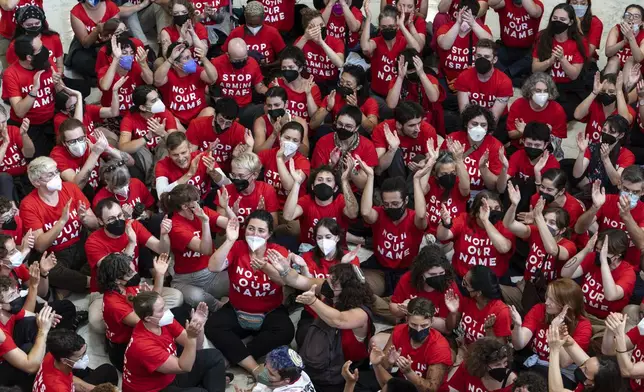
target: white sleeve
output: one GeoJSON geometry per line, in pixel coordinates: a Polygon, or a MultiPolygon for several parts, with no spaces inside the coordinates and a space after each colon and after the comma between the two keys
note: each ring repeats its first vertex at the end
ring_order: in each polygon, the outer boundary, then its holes
{"type": "Polygon", "coordinates": [[[179,184],[176,181],[172,183],[169,183],[169,181],[167,177],[157,177],[156,180],[156,187],[157,193],[159,196],[166,192],[170,191],[179,184]]]}

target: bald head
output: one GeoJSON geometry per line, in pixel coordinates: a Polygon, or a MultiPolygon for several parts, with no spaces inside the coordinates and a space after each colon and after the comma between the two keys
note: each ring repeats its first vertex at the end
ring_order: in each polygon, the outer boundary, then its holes
{"type": "Polygon", "coordinates": [[[231,61],[237,61],[247,59],[247,46],[245,42],[242,38],[234,38],[230,40],[228,47],[228,51],[229,57],[231,61]]]}

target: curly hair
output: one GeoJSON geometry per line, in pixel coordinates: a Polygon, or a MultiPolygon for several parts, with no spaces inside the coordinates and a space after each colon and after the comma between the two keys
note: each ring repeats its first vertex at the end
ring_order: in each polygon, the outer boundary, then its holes
{"type": "Polygon", "coordinates": [[[521,94],[523,98],[529,101],[532,97],[537,83],[541,82],[545,84],[547,88],[550,100],[556,100],[559,96],[558,90],[556,85],[552,78],[549,74],[542,72],[537,72],[530,75],[525,81],[521,88],[521,94]]]}
{"type": "Polygon", "coordinates": [[[468,348],[464,361],[467,372],[474,377],[482,378],[487,373],[489,365],[507,358],[510,363],[512,359],[512,350],[511,346],[499,342],[496,338],[488,337],[484,337],[472,343],[468,348]]]}
{"type": "Polygon", "coordinates": [[[479,105],[475,104],[469,104],[464,109],[461,114],[462,124],[464,128],[467,128],[468,123],[473,119],[479,116],[483,116],[487,123],[487,134],[491,134],[495,131],[496,127],[496,120],[494,116],[490,110],[479,105]]]}
{"type": "Polygon", "coordinates": [[[106,256],[98,267],[97,278],[98,285],[101,292],[107,292],[111,291],[120,292],[116,279],[124,279],[132,270],[130,266],[133,258],[125,253],[115,252],[106,256]]]}
{"type": "Polygon", "coordinates": [[[410,283],[417,291],[424,291],[425,279],[423,274],[430,269],[434,267],[442,267],[445,271],[445,276],[450,283],[453,281],[455,276],[453,267],[437,244],[430,244],[421,250],[414,259],[410,267],[410,283]]]}
{"type": "Polygon", "coordinates": [[[342,289],[335,308],[341,311],[349,310],[363,306],[371,307],[373,303],[373,292],[367,283],[360,280],[353,268],[359,268],[351,264],[338,264],[333,266],[329,269],[329,273],[331,280],[334,284],[339,283],[342,289]]]}
{"type": "Polygon", "coordinates": [[[513,386],[514,390],[526,386],[530,392],[548,392],[548,389],[546,379],[538,373],[530,371],[524,371],[526,372],[521,372],[515,380],[513,386]]]}
{"type": "Polygon", "coordinates": [[[314,195],[313,189],[315,184],[316,177],[321,173],[325,172],[330,173],[334,176],[336,186],[338,189],[334,192],[333,199],[341,192],[341,174],[328,165],[322,165],[312,170],[310,174],[307,178],[307,193],[312,196],[314,195]]]}

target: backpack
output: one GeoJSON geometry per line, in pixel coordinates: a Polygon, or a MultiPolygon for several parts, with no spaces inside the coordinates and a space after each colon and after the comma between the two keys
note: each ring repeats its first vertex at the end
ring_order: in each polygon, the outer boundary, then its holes
{"type": "MultiPolygon", "coordinates": [[[[310,326],[308,330],[302,346],[298,349],[304,363],[306,372],[315,385],[341,385],[345,383],[341,373],[342,368],[345,362],[342,344],[342,335],[341,330],[330,326],[320,318],[318,316],[310,326]]],[[[370,325],[369,332],[365,340],[365,344],[368,344],[370,338],[373,336],[374,328],[372,320],[373,316],[371,312],[367,307],[360,306],[368,314],[370,325]]]]}

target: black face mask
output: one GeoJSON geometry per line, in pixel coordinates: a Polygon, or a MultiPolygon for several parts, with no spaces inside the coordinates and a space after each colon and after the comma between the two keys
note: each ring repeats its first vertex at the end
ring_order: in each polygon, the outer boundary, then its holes
{"type": "Polygon", "coordinates": [[[350,88],[345,86],[337,86],[336,89],[336,93],[340,94],[343,98],[345,98],[353,93],[353,89],[350,88]]]}
{"type": "Polygon", "coordinates": [[[454,186],[456,182],[457,177],[455,173],[449,173],[441,176],[437,178],[437,180],[440,186],[447,190],[451,190],[454,186]]]}
{"type": "Polygon", "coordinates": [[[335,131],[338,136],[339,139],[342,140],[346,140],[350,138],[354,135],[354,132],[346,130],[347,129],[341,128],[335,128],[335,131]]]}
{"type": "Polygon", "coordinates": [[[393,221],[397,221],[402,218],[406,210],[406,207],[407,206],[403,205],[399,208],[385,208],[384,210],[387,216],[393,221]]]}
{"type": "Polygon", "coordinates": [[[125,221],[126,220],[118,219],[114,221],[105,225],[106,230],[111,234],[116,236],[120,236],[124,234],[126,226],[125,221]]]}
{"type": "Polygon", "coordinates": [[[385,29],[381,29],[380,32],[382,37],[387,41],[392,40],[396,37],[397,33],[397,29],[392,29],[389,28],[385,29]]]}
{"type": "Polygon", "coordinates": [[[20,296],[8,303],[10,307],[9,312],[9,313],[14,314],[16,314],[20,312],[23,307],[26,300],[26,297],[20,297],[20,296]]]}
{"type": "Polygon", "coordinates": [[[555,196],[550,194],[539,191],[539,194],[541,198],[543,198],[546,204],[547,205],[551,203],[555,200],[555,196]]]}
{"type": "Polygon", "coordinates": [[[322,27],[320,30],[320,32],[322,40],[325,40],[327,36],[327,31],[326,27],[322,27]]]}
{"type": "Polygon", "coordinates": [[[295,70],[282,70],[282,74],[285,80],[290,83],[297,79],[299,76],[299,71],[295,70]]]}
{"type": "Polygon", "coordinates": [[[127,287],[132,287],[137,286],[140,284],[141,280],[140,274],[136,273],[125,283],[126,288],[127,287]]]}
{"type": "Polygon", "coordinates": [[[320,288],[320,294],[327,298],[327,299],[331,300],[334,298],[335,294],[329,283],[325,279],[325,281],[320,288]]]}
{"type": "Polygon", "coordinates": [[[249,181],[245,179],[233,179],[231,180],[235,187],[238,192],[241,192],[247,189],[249,185],[249,181]]]}
{"type": "Polygon", "coordinates": [[[283,109],[274,109],[268,110],[268,115],[269,115],[271,119],[275,120],[280,117],[284,116],[286,113],[285,109],[281,108],[283,109]]]}
{"type": "Polygon", "coordinates": [[[574,370],[574,376],[576,381],[580,384],[584,384],[587,379],[586,375],[583,373],[582,369],[578,367],[578,368],[574,370]]]}
{"type": "Polygon", "coordinates": [[[430,327],[420,330],[420,331],[415,329],[411,327],[408,327],[408,333],[412,341],[419,343],[424,341],[428,336],[430,331],[430,327]]]}
{"type": "Polygon", "coordinates": [[[495,368],[493,369],[489,369],[488,371],[488,375],[495,380],[499,382],[503,382],[507,377],[509,372],[509,369],[505,368],[495,368]]]}
{"type": "Polygon", "coordinates": [[[29,36],[35,36],[40,35],[43,30],[43,28],[42,23],[40,26],[24,27],[22,28],[25,30],[25,34],[29,36]]]}
{"type": "Polygon", "coordinates": [[[231,61],[230,62],[233,68],[239,70],[245,67],[247,63],[247,59],[243,59],[245,60],[231,61]]]}
{"type": "Polygon", "coordinates": [[[604,144],[612,145],[617,142],[617,138],[614,136],[606,133],[602,133],[601,136],[601,143],[606,143],[604,144]]]}
{"type": "Polygon", "coordinates": [[[492,68],[492,63],[487,59],[483,57],[482,57],[475,59],[475,68],[478,74],[485,74],[491,70],[492,68]]]}
{"type": "Polygon", "coordinates": [[[313,192],[316,198],[322,201],[326,201],[330,199],[333,195],[334,192],[332,187],[327,184],[323,183],[318,183],[320,184],[316,184],[313,188],[313,192]]]}
{"type": "Polygon", "coordinates": [[[560,21],[555,21],[551,22],[551,30],[552,30],[554,34],[560,34],[564,32],[570,27],[567,23],[560,21]]]}
{"type": "Polygon", "coordinates": [[[425,278],[425,283],[430,287],[434,289],[439,292],[444,292],[447,290],[449,283],[447,279],[446,275],[437,275],[439,276],[434,276],[425,278]]]}
{"type": "Polygon", "coordinates": [[[495,210],[491,210],[493,211],[490,211],[489,220],[493,225],[497,223],[502,220],[503,216],[504,215],[502,211],[495,210]]]}
{"type": "Polygon", "coordinates": [[[3,222],[2,229],[5,230],[10,230],[12,231],[17,229],[17,223],[15,219],[15,217],[11,217],[10,220],[4,223],[3,222]]]}
{"type": "Polygon", "coordinates": [[[459,288],[459,290],[462,296],[466,298],[471,298],[472,296],[469,290],[466,288],[462,285],[462,284],[458,286],[459,288]]]}
{"type": "Polygon", "coordinates": [[[214,125],[216,133],[219,134],[223,133],[226,130],[222,128],[217,121],[214,121],[214,125]]]}
{"type": "Polygon", "coordinates": [[[530,147],[525,147],[524,149],[526,153],[530,160],[534,160],[540,156],[542,154],[544,150],[542,149],[530,147]]]}
{"type": "Polygon", "coordinates": [[[607,93],[602,92],[597,95],[597,100],[604,106],[608,106],[612,104],[616,101],[616,95],[607,94],[607,93]]]}
{"type": "Polygon", "coordinates": [[[40,50],[38,54],[33,55],[31,62],[32,67],[36,70],[46,70],[50,67],[49,58],[49,50],[43,45],[40,50]]]}
{"type": "Polygon", "coordinates": [[[178,16],[173,16],[173,23],[178,26],[182,26],[188,21],[189,17],[189,15],[176,15],[178,16]]]}
{"type": "Polygon", "coordinates": [[[408,73],[406,76],[407,79],[411,82],[415,83],[419,82],[420,79],[418,73],[416,72],[412,73],[408,73]]]}

